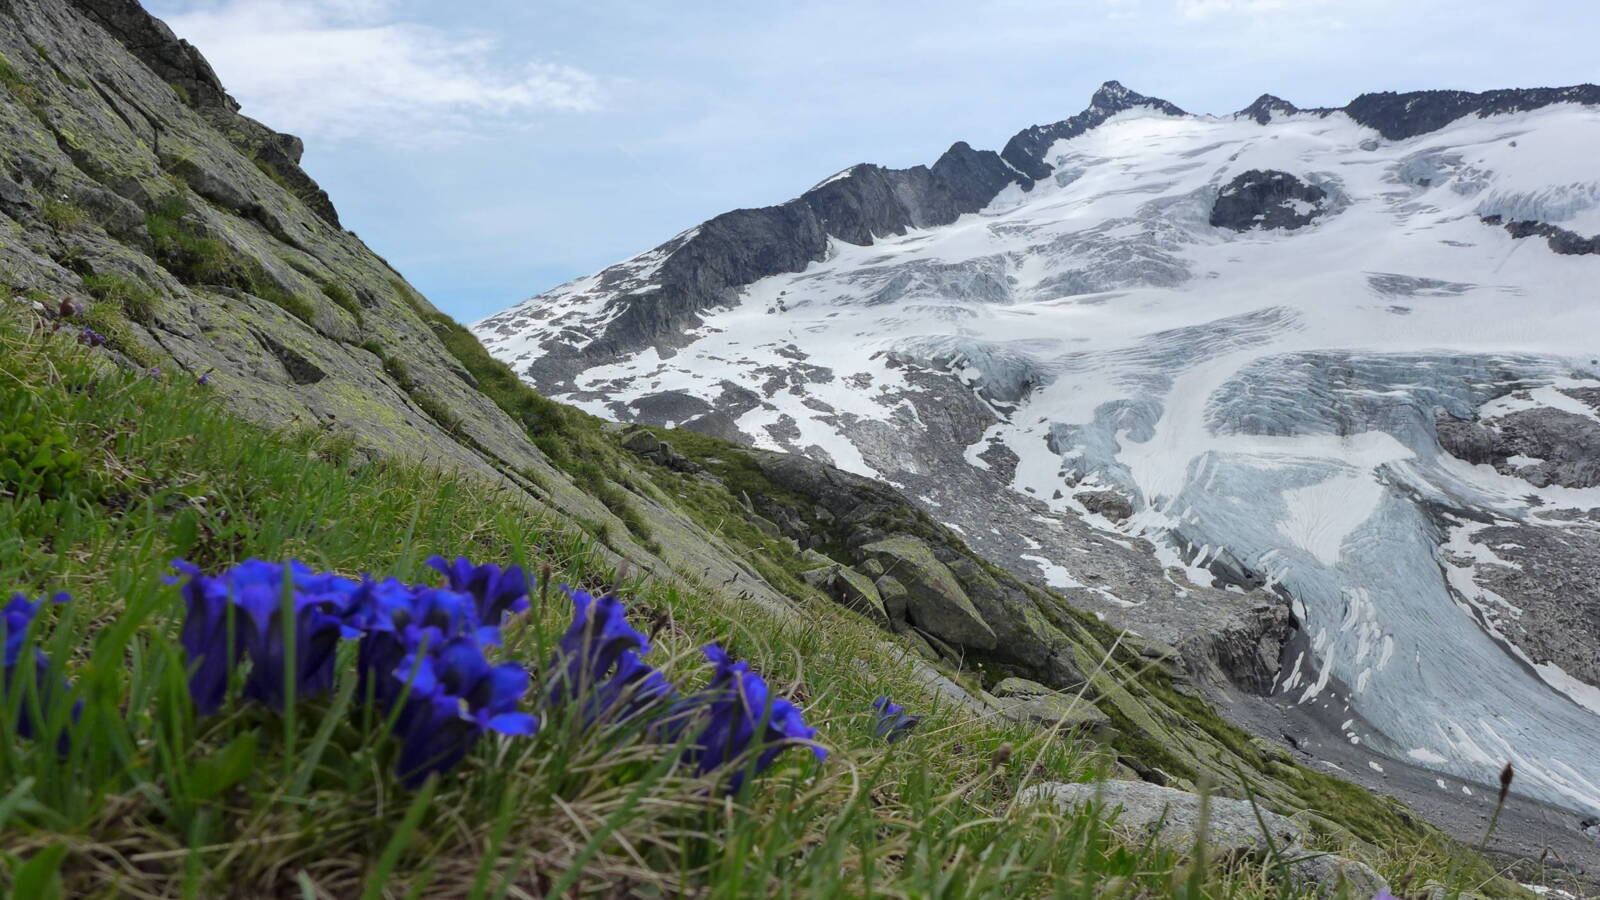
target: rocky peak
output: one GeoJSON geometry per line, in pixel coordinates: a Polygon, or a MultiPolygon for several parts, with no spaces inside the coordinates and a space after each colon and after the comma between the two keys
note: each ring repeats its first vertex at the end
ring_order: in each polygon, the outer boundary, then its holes
{"type": "Polygon", "coordinates": [[[1113,114],[1142,106],[1154,108],[1170,115],[1185,115],[1184,111],[1175,105],[1164,100],[1143,95],[1126,87],[1116,80],[1108,80],[1101,85],[1091,97],[1090,106],[1086,111],[1102,111],[1108,114],[1113,114]]]}
{"type": "Polygon", "coordinates": [[[1289,115],[1300,111],[1298,107],[1288,101],[1268,93],[1264,93],[1248,106],[1233,115],[1237,118],[1248,118],[1264,125],[1269,123],[1275,114],[1289,115]]]}
{"type": "Polygon", "coordinates": [[[1090,104],[1083,112],[1053,124],[1032,126],[1014,135],[1001,152],[1001,157],[1028,180],[1023,186],[1031,188],[1032,182],[1051,176],[1055,168],[1043,159],[1052,145],[1059,140],[1074,138],[1103,123],[1116,114],[1140,107],[1146,107],[1167,115],[1178,116],[1186,115],[1185,111],[1168,101],[1143,95],[1129,89],[1116,80],[1106,81],[1092,96],[1090,104]]]}

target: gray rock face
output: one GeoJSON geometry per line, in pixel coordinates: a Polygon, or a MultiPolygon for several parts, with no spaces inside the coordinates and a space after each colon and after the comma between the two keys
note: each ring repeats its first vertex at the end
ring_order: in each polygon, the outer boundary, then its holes
{"type": "Polygon", "coordinates": [[[1571,488],[1585,488],[1600,485],[1600,420],[1548,406],[1514,411],[1485,422],[1444,417],[1438,423],[1439,444],[1454,456],[1476,464],[1490,464],[1503,473],[1521,478],[1536,486],[1558,485],[1571,488]]]}
{"type": "MultiPolygon", "coordinates": [[[[1567,674],[1591,685],[1600,685],[1600,521],[1588,518],[1554,519],[1542,519],[1540,524],[1500,523],[1475,532],[1470,539],[1500,563],[1480,562],[1472,569],[1477,584],[1516,607],[1518,613],[1497,618],[1494,626],[1536,663],[1554,663],[1567,674]]],[[[1460,561],[1447,559],[1445,565],[1456,566],[1460,561]]]]}
{"type": "MultiPolygon", "coordinates": [[[[1159,844],[1181,852],[1192,850],[1202,832],[1201,797],[1189,792],[1141,782],[1111,781],[1095,783],[1043,783],[1027,787],[1018,797],[1018,804],[1049,802],[1069,809],[1091,803],[1108,812],[1115,810],[1115,826],[1143,837],[1148,835],[1159,844]]],[[[1204,833],[1208,854],[1280,851],[1300,844],[1306,833],[1288,818],[1243,801],[1214,796],[1210,798],[1204,833]]]]}
{"type": "Polygon", "coordinates": [[[861,547],[863,554],[878,561],[887,572],[907,587],[907,616],[910,623],[948,641],[985,650],[994,649],[997,641],[994,631],[985,621],[952,571],[935,557],[929,547],[918,539],[904,535],[896,535],[861,547]]]}
{"type": "Polygon", "coordinates": [[[1600,255],[1600,235],[1586,236],[1562,227],[1532,220],[1520,220],[1506,221],[1499,215],[1484,216],[1482,220],[1487,225],[1502,226],[1515,239],[1537,236],[1545,238],[1548,246],[1555,253],[1566,255],[1600,255]]]}
{"type": "Polygon", "coordinates": [[[1467,115],[1485,116],[1500,113],[1535,109],[1561,102],[1600,104],[1600,85],[1582,84],[1568,87],[1494,90],[1478,93],[1449,90],[1368,93],[1359,96],[1342,110],[1358,123],[1374,128],[1388,140],[1400,140],[1433,131],[1467,115]]]}
{"type": "Polygon", "coordinates": [[[35,292],[52,298],[42,312],[71,297],[129,365],[160,366],[172,379],[210,374],[211,393],[235,413],[273,429],[311,429],[353,441],[360,456],[417,462],[503,487],[538,513],[611,525],[615,551],[648,570],[689,572],[711,584],[736,584],[746,598],[778,609],[788,602],[731,551],[679,512],[644,498],[635,503],[660,552],[638,545],[614,513],[547,461],[521,424],[485,395],[442,337],[464,335],[355,236],[342,228],[328,197],[299,166],[301,142],[241,115],[200,53],[131,0],[5,0],[0,3],[0,49],[16,79],[0,92],[0,281],[20,296],[35,292]],[[228,271],[196,269],[175,241],[157,239],[163,226],[215,243],[228,271]],[[121,278],[128,291],[106,291],[93,276],[121,278]],[[131,291],[144,299],[137,305],[118,295],[131,291]]]}
{"type": "Polygon", "coordinates": [[[1241,173],[1219,191],[1213,206],[1209,220],[1212,225],[1237,231],[1285,229],[1291,230],[1306,226],[1325,213],[1328,195],[1323,188],[1303,182],[1293,174],[1280,171],[1249,170],[1241,173]]]}

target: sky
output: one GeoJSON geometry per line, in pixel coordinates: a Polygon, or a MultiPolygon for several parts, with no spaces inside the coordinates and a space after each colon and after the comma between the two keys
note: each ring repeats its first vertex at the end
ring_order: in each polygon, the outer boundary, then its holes
{"type": "Polygon", "coordinates": [[[442,309],[467,323],[644,250],[720,212],[783,202],[845,167],[865,161],[900,167],[932,162],[955,140],[997,151],[1013,132],[1080,112],[1099,83],[1111,79],[1196,113],[1229,114],[1268,91],[1301,106],[1340,106],[1365,91],[1550,86],[1600,80],[1591,37],[1600,31],[1600,4],[1582,0],[1002,0],[791,0],[787,3],[676,0],[144,0],[148,8],[203,51],[246,114],[306,140],[304,168],[328,190],[345,223],[442,309]]]}

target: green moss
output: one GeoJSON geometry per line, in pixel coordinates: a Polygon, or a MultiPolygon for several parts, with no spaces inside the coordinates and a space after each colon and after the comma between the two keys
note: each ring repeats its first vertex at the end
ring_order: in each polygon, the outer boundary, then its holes
{"type": "Polygon", "coordinates": [[[245,273],[224,243],[205,234],[192,215],[192,209],[185,194],[180,191],[166,197],[146,217],[146,225],[156,251],[156,259],[179,280],[192,285],[220,285],[240,287],[248,280],[245,273]]]}
{"type": "Polygon", "coordinates": [[[97,299],[116,304],[121,308],[130,320],[147,325],[153,318],[158,299],[157,293],[141,281],[116,273],[86,275],[83,279],[86,290],[97,299]]]}
{"type": "Polygon", "coordinates": [[[55,231],[74,231],[84,226],[87,220],[87,216],[82,209],[70,201],[56,197],[51,197],[45,201],[41,208],[41,218],[55,231]]]}
{"type": "Polygon", "coordinates": [[[31,107],[41,102],[41,95],[31,82],[20,73],[6,56],[0,53],[0,85],[20,101],[31,107]]]}
{"type": "Polygon", "coordinates": [[[338,283],[330,281],[325,281],[320,283],[321,290],[334,304],[349,313],[355,320],[358,326],[362,325],[364,321],[363,312],[355,297],[349,289],[338,283]]]}
{"type": "Polygon", "coordinates": [[[251,294],[274,304],[308,324],[314,323],[315,306],[310,300],[287,289],[278,282],[259,260],[242,256],[222,241],[210,236],[193,211],[184,189],[180,188],[160,202],[146,217],[146,225],[156,251],[156,259],[177,278],[187,284],[231,287],[251,294]]]}

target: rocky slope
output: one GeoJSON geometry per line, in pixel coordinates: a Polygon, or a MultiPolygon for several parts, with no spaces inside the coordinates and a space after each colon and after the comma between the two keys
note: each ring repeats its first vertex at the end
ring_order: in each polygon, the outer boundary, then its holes
{"type": "Polygon", "coordinates": [[[1594,675],[1592,520],[1597,433],[1593,235],[1600,234],[1600,192],[1586,150],[1600,143],[1600,87],[1365,95],[1340,109],[1302,110],[1268,95],[1230,117],[1197,116],[1109,81],[1079,116],[1022,131],[996,156],[958,144],[928,170],[852,166],[783,205],[722,215],[632,259],[541,295],[473,326],[489,348],[537,387],[594,411],[646,424],[678,426],[809,457],[894,484],[991,562],[1059,592],[1114,624],[1186,648],[1197,669],[1208,653],[1271,699],[1219,695],[1236,716],[1272,738],[1283,728],[1307,757],[1420,801],[1454,803],[1493,783],[1504,759],[1515,759],[1524,795],[1557,808],[1566,834],[1600,808],[1600,784],[1588,763],[1600,743],[1594,675]]]}

